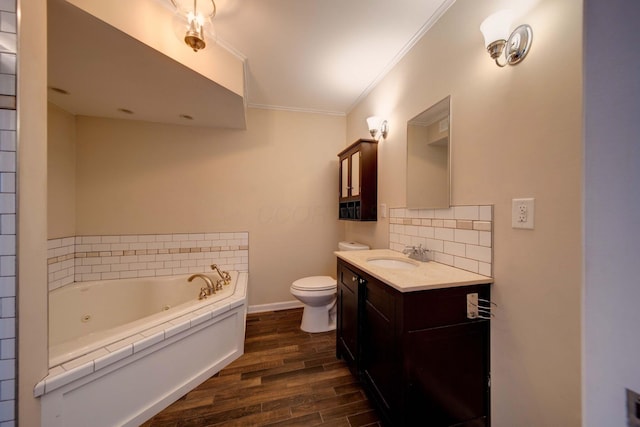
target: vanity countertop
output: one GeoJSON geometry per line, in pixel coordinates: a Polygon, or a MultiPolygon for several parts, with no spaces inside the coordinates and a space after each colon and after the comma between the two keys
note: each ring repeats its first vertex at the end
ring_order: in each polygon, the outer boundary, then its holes
{"type": "Polygon", "coordinates": [[[408,292],[489,283],[493,283],[493,278],[481,275],[432,261],[422,262],[412,260],[405,254],[388,249],[375,249],[371,250],[345,251],[336,251],[335,256],[349,263],[401,292],[408,292]],[[416,267],[407,269],[389,268],[375,265],[367,262],[374,259],[406,260],[416,267]]]}

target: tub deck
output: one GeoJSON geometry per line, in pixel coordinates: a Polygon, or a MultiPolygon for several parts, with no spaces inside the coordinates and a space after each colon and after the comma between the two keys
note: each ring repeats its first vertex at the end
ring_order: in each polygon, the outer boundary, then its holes
{"type": "Polygon", "coordinates": [[[243,354],[246,311],[248,274],[243,271],[237,275],[233,293],[221,301],[206,300],[198,309],[163,322],[51,368],[48,375],[34,387],[34,396],[42,399],[42,426],[127,425],[138,425],[148,418],[243,354]]]}

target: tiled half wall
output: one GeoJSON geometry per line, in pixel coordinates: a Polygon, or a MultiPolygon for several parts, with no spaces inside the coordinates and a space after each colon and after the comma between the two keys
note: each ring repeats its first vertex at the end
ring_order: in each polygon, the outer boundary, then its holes
{"type": "Polygon", "coordinates": [[[49,291],[74,282],[139,277],[145,277],[187,274],[210,271],[210,265],[214,263],[224,270],[248,271],[248,232],[242,232],[139,235],[78,236],[48,240],[48,282],[49,291]]]}
{"type": "Polygon", "coordinates": [[[390,210],[390,249],[400,251],[409,246],[416,246],[421,245],[431,251],[431,259],[438,262],[487,276],[492,276],[492,246],[493,206],[485,205],[481,206],[457,206],[446,209],[415,209],[395,208],[390,210]]]}

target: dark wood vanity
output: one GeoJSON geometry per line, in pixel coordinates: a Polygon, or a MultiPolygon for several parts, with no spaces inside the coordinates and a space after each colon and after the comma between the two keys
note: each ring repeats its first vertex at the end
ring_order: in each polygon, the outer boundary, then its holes
{"type": "Polygon", "coordinates": [[[377,141],[370,139],[359,139],[338,154],[340,163],[339,186],[339,205],[338,218],[342,220],[363,221],[377,221],[377,141]]]}
{"type": "Polygon", "coordinates": [[[490,300],[490,284],[486,283],[402,292],[387,284],[353,264],[338,258],[337,267],[338,287],[337,356],[345,360],[354,375],[358,377],[388,426],[490,426],[490,363],[489,320],[469,319],[467,315],[467,294],[476,293],[480,299],[490,300]]]}

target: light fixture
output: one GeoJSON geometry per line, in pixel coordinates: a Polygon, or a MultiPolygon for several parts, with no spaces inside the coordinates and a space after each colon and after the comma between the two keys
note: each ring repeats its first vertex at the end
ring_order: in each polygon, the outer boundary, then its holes
{"type": "Polygon", "coordinates": [[[377,136],[379,135],[383,138],[386,138],[388,134],[388,122],[377,116],[371,116],[366,119],[367,121],[368,129],[370,133],[372,138],[379,139],[377,136]]]}
{"type": "Polygon", "coordinates": [[[205,48],[206,44],[204,37],[204,28],[207,22],[211,22],[216,13],[216,6],[214,0],[170,0],[178,12],[186,18],[187,22],[187,30],[184,39],[185,43],[196,52],[201,49],[205,48]]]}
{"type": "Polygon", "coordinates": [[[526,24],[518,26],[509,36],[509,31],[513,17],[512,11],[507,10],[502,10],[491,15],[484,20],[480,26],[480,30],[484,37],[487,50],[498,66],[503,67],[507,65],[514,65],[522,61],[529,51],[532,41],[532,30],[530,26],[526,24]],[[504,62],[499,61],[504,51],[504,62]]]}

